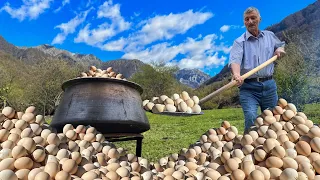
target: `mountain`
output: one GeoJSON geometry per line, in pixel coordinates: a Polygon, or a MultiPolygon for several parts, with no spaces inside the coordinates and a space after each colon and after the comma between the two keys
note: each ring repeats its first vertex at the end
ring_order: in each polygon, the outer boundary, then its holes
{"type": "MultiPolygon", "coordinates": [[[[316,1],[316,2],[297,12],[288,16],[280,22],[271,26],[267,27],[266,30],[269,30],[275,33],[279,39],[288,43],[292,42],[296,44],[300,51],[303,55],[306,61],[313,64],[314,69],[308,73],[311,75],[319,75],[320,73],[320,19],[320,1],[316,1]]],[[[215,82],[221,81],[223,78],[230,77],[230,72],[228,69],[227,64],[218,74],[206,81],[203,85],[206,86],[211,84],[215,82]]]]}
{"type": "Polygon", "coordinates": [[[7,54],[11,55],[15,58],[21,60],[23,60],[25,63],[30,64],[36,63],[36,62],[45,58],[47,58],[47,55],[41,51],[37,49],[31,48],[19,48],[9,43],[1,36],[0,37],[0,50],[7,54]]]}
{"type": "Polygon", "coordinates": [[[123,74],[124,77],[127,78],[131,77],[133,74],[140,70],[140,68],[144,65],[146,64],[141,61],[136,59],[131,60],[121,59],[116,59],[118,60],[114,60],[103,62],[101,66],[102,69],[107,69],[108,67],[112,67],[114,71],[119,73],[123,74]]]}
{"type": "Polygon", "coordinates": [[[204,82],[202,82],[204,83],[200,85],[202,86],[206,86],[211,84],[215,82],[221,81],[226,78],[230,78],[231,74],[230,75],[230,71],[227,65],[225,66],[224,66],[222,70],[216,75],[213,77],[208,79],[204,82]]]}
{"type": "Polygon", "coordinates": [[[181,83],[193,88],[197,88],[204,82],[210,78],[210,76],[197,69],[182,69],[178,71],[177,71],[175,75],[175,78],[181,83]]]}
{"type": "Polygon", "coordinates": [[[72,53],[68,51],[59,49],[54,47],[54,46],[46,44],[42,45],[40,45],[33,48],[36,49],[37,49],[46,54],[55,58],[62,60],[67,60],[65,61],[81,64],[85,66],[91,65],[100,66],[102,61],[95,56],[91,54],[84,54],[72,53]]]}
{"type": "MultiPolygon", "coordinates": [[[[73,64],[81,65],[84,69],[88,69],[89,66],[93,65],[97,67],[102,69],[106,69],[112,66],[115,72],[122,73],[125,78],[129,78],[141,68],[141,67],[146,64],[139,60],[135,59],[130,60],[124,59],[111,60],[104,62],[95,56],[91,54],[83,54],[73,53],[66,50],[59,49],[51,45],[45,44],[33,47],[18,47],[8,42],[0,35],[0,51],[10,55],[19,60],[31,65],[45,59],[59,60],[63,60],[73,64]]],[[[197,88],[203,82],[210,78],[208,75],[196,69],[185,69],[177,71],[176,77],[180,82],[189,86],[193,88],[197,88]]]]}
{"type": "Polygon", "coordinates": [[[280,40],[288,42],[286,43],[292,42],[296,44],[299,48],[299,50],[307,61],[316,67],[314,67],[313,71],[308,74],[320,75],[320,54],[319,50],[320,46],[320,1],[316,1],[316,2],[299,11],[295,13],[290,15],[283,20],[279,23],[271,26],[266,29],[272,31],[280,38],[280,40]]]}

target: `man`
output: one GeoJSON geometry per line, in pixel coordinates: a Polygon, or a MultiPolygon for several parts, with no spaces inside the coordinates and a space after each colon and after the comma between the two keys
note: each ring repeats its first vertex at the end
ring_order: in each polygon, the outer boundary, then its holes
{"type": "Polygon", "coordinates": [[[248,7],[244,13],[244,23],[247,31],[234,41],[230,54],[229,62],[229,66],[231,69],[233,81],[235,80],[240,89],[240,102],[244,113],[245,121],[245,133],[247,133],[249,129],[254,123],[257,116],[257,112],[259,105],[262,111],[268,108],[273,108],[277,103],[278,98],[277,91],[277,87],[272,75],[274,71],[274,64],[271,64],[244,80],[241,77],[241,76],[269,59],[275,55],[280,56],[285,53],[284,48],[284,42],[281,42],[272,31],[259,30],[259,24],[261,20],[259,10],[254,7],[248,7]]]}

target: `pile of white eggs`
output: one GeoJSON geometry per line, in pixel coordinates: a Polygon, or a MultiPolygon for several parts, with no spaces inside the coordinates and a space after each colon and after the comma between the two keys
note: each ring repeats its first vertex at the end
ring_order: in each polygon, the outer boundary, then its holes
{"type": "Polygon", "coordinates": [[[80,74],[79,78],[94,77],[111,78],[126,80],[121,73],[118,73],[114,72],[112,67],[109,67],[105,70],[100,69],[94,66],[90,66],[88,72],[84,72],[80,73],[80,74]]]}
{"type": "Polygon", "coordinates": [[[146,159],[126,152],[123,148],[118,148],[113,144],[105,140],[104,136],[93,127],[80,125],[75,127],[70,124],[65,125],[62,133],[58,133],[55,129],[46,124],[42,115],[36,115],[35,107],[31,106],[23,112],[16,112],[12,107],[5,107],[0,114],[0,140],[1,144],[0,153],[0,179],[13,180],[21,179],[38,180],[49,180],[53,179],[62,180],[95,180],[139,180],[178,180],[182,179],[191,180],[242,180],[246,179],[259,180],[275,179],[284,180],[297,180],[320,179],[320,127],[316,125],[302,112],[298,112],[294,104],[288,102],[281,98],[274,109],[263,111],[247,134],[240,135],[236,127],[231,125],[228,121],[223,121],[220,127],[210,129],[202,135],[199,140],[188,148],[182,148],[179,153],[172,154],[162,158],[157,162],[150,162],[146,159]]]}
{"type": "Polygon", "coordinates": [[[201,113],[201,108],[199,104],[199,97],[195,96],[190,97],[188,93],[189,92],[183,91],[180,95],[176,93],[171,96],[171,98],[170,98],[166,95],[162,95],[158,97],[153,97],[152,99],[143,101],[143,106],[146,111],[150,111],[154,113],[170,112],[174,112],[195,113],[201,113]]]}
{"type": "Polygon", "coordinates": [[[283,99],[279,99],[278,106],[271,110],[264,110],[261,115],[257,118],[254,125],[247,134],[243,135],[238,134],[238,130],[227,121],[222,122],[221,127],[210,129],[200,137],[199,141],[187,148],[183,148],[179,154],[175,154],[162,158],[158,162],[154,164],[155,169],[152,171],[161,179],[180,179],[197,180],[201,179],[212,180],[242,180],[246,179],[255,180],[266,180],[271,179],[278,180],[297,180],[320,179],[320,128],[311,121],[307,117],[303,112],[298,112],[294,104],[290,103],[283,99]]]}
{"type": "Polygon", "coordinates": [[[36,115],[34,106],[30,106],[23,112],[16,112],[12,107],[5,107],[0,114],[0,140],[1,144],[0,155],[0,179],[7,180],[49,180],[53,179],[60,180],[68,180],[72,179],[77,180],[84,179],[82,180],[104,179],[113,180],[120,179],[124,180],[133,179],[150,179],[149,176],[152,176],[150,165],[147,160],[133,154],[129,154],[122,148],[117,148],[114,144],[107,142],[102,134],[97,131],[94,127],[79,125],[75,127],[70,124],[65,125],[62,133],[57,133],[57,131],[46,123],[42,115],[36,115]]]}

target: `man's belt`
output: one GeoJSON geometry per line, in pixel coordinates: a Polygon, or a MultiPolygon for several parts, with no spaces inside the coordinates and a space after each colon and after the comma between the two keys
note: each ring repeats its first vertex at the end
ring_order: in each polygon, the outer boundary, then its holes
{"type": "Polygon", "coordinates": [[[273,79],[273,76],[270,76],[266,77],[259,77],[255,78],[245,79],[244,82],[262,82],[273,79]]]}

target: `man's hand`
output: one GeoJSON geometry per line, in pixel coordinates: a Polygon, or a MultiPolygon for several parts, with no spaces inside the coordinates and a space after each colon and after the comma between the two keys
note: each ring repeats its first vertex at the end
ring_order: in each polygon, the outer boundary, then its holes
{"type": "Polygon", "coordinates": [[[234,74],[232,77],[233,80],[237,81],[237,86],[241,86],[243,84],[243,80],[241,76],[239,75],[241,74],[234,74]]]}
{"type": "Polygon", "coordinates": [[[285,52],[283,47],[279,47],[279,49],[278,47],[274,53],[275,56],[276,54],[278,58],[283,57],[286,52],[285,52]]]}

